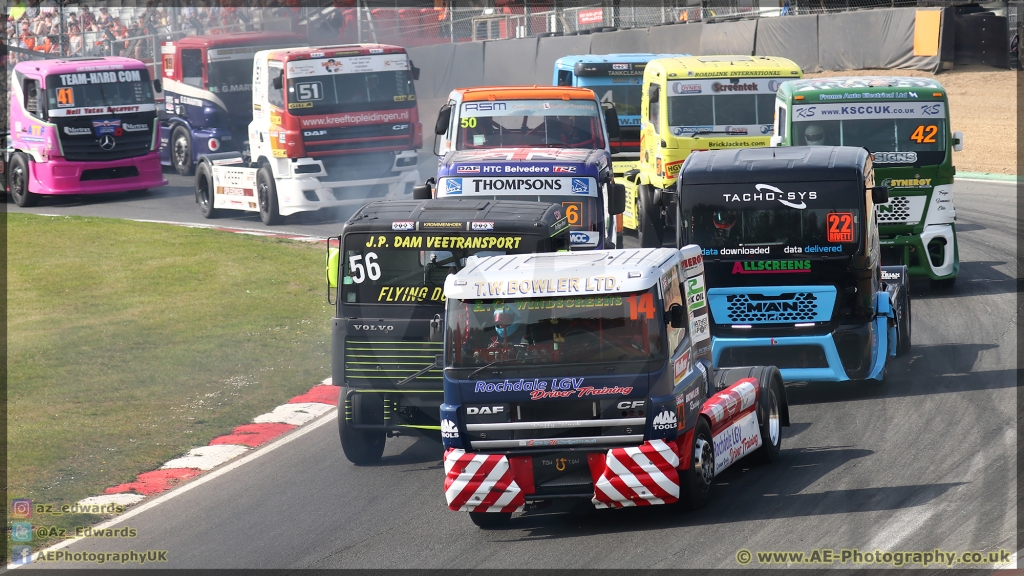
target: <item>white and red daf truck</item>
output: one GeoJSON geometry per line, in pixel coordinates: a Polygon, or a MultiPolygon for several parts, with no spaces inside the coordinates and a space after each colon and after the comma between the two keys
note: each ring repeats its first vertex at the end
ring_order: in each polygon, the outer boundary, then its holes
{"type": "Polygon", "coordinates": [[[754,454],[770,462],[779,458],[782,426],[789,426],[788,402],[780,373],[773,365],[714,370],[711,366],[711,338],[701,248],[691,245],[678,249],[661,248],[605,250],[587,252],[470,257],[464,269],[447,277],[441,434],[445,449],[445,496],[450,510],[468,512],[474,523],[483,528],[505,525],[515,511],[540,509],[559,499],[581,499],[603,509],[682,502],[694,508],[707,504],[714,477],[741,458],[754,454]]]}
{"type": "Polygon", "coordinates": [[[411,197],[412,188],[418,180],[417,151],[422,145],[422,128],[418,117],[414,80],[419,75],[403,47],[377,44],[361,44],[323,47],[263,50],[256,53],[253,62],[252,91],[252,120],[248,128],[248,141],[241,152],[210,153],[200,156],[196,169],[196,199],[205,217],[214,217],[218,210],[226,209],[258,212],[265,225],[279,224],[285,216],[301,212],[365,203],[367,199],[386,197],[411,197]]]}

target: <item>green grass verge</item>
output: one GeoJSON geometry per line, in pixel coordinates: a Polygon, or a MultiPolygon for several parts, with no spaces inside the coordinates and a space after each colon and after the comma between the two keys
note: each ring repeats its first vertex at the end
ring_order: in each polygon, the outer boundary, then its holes
{"type": "MultiPolygon", "coordinates": [[[[8,425],[8,498],[31,498],[35,503],[70,504],[126,481],[218,436],[304,391],[330,374],[330,322],[333,308],[325,302],[324,246],[207,230],[109,219],[7,214],[8,249],[8,425]]],[[[32,523],[67,528],[96,522],[97,516],[32,517],[32,523]]],[[[33,550],[45,543],[33,538],[33,550]]]]}

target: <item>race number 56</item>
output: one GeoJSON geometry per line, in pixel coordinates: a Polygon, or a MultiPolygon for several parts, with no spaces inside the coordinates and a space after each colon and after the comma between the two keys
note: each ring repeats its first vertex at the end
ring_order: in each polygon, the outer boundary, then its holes
{"type": "Polygon", "coordinates": [[[378,280],[381,276],[381,270],[377,260],[377,255],[373,252],[369,252],[365,256],[358,254],[349,255],[349,265],[352,281],[357,284],[363,283],[368,277],[372,281],[378,280]]]}

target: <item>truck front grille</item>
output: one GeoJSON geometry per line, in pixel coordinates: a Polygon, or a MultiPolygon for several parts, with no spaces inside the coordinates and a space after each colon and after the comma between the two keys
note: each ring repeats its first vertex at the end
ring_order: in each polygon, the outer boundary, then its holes
{"type": "MultiPolygon", "coordinates": [[[[396,383],[414,374],[433,362],[436,355],[442,352],[443,344],[439,342],[407,341],[377,341],[365,339],[357,339],[349,337],[345,339],[344,351],[345,385],[360,388],[387,389],[395,389],[396,383]]],[[[438,368],[430,371],[402,387],[401,389],[429,390],[442,390],[442,370],[438,368]]]]}
{"type": "Polygon", "coordinates": [[[471,405],[465,406],[468,437],[474,449],[522,449],[567,448],[614,445],[620,446],[637,445],[643,442],[646,420],[644,410],[622,411],[616,405],[619,401],[604,400],[568,400],[539,403],[527,402],[496,406],[482,405],[478,407],[471,405]],[[492,415],[473,415],[470,411],[475,408],[479,411],[488,407],[492,415]]]}
{"type": "Polygon", "coordinates": [[[708,291],[708,300],[714,322],[720,324],[760,325],[771,324],[789,324],[805,322],[828,322],[831,318],[835,304],[837,291],[834,286],[823,285],[821,286],[784,286],[737,288],[713,288],[708,291]]]}
{"type": "Polygon", "coordinates": [[[64,158],[69,161],[108,161],[143,156],[151,152],[155,120],[152,116],[141,118],[121,116],[121,126],[147,124],[148,129],[135,131],[122,130],[121,136],[111,135],[114,143],[113,148],[105,149],[101,147],[101,137],[96,135],[92,122],[97,117],[88,117],[57,121],[57,129],[64,158]]]}

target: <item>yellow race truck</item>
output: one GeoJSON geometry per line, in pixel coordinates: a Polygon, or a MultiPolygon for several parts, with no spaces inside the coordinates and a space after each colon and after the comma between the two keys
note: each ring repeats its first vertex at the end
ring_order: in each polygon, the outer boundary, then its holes
{"type": "Polygon", "coordinates": [[[774,128],[774,111],[776,92],[783,81],[803,77],[800,68],[789,59],[777,57],[726,55],[722,56],[682,56],[656,59],[649,62],[644,71],[641,106],[640,168],[626,173],[626,204],[636,207],[638,236],[642,247],[661,247],[665,241],[672,242],[676,234],[665,234],[674,224],[677,177],[684,160],[694,151],[735,148],[768,147],[774,128]]]}

